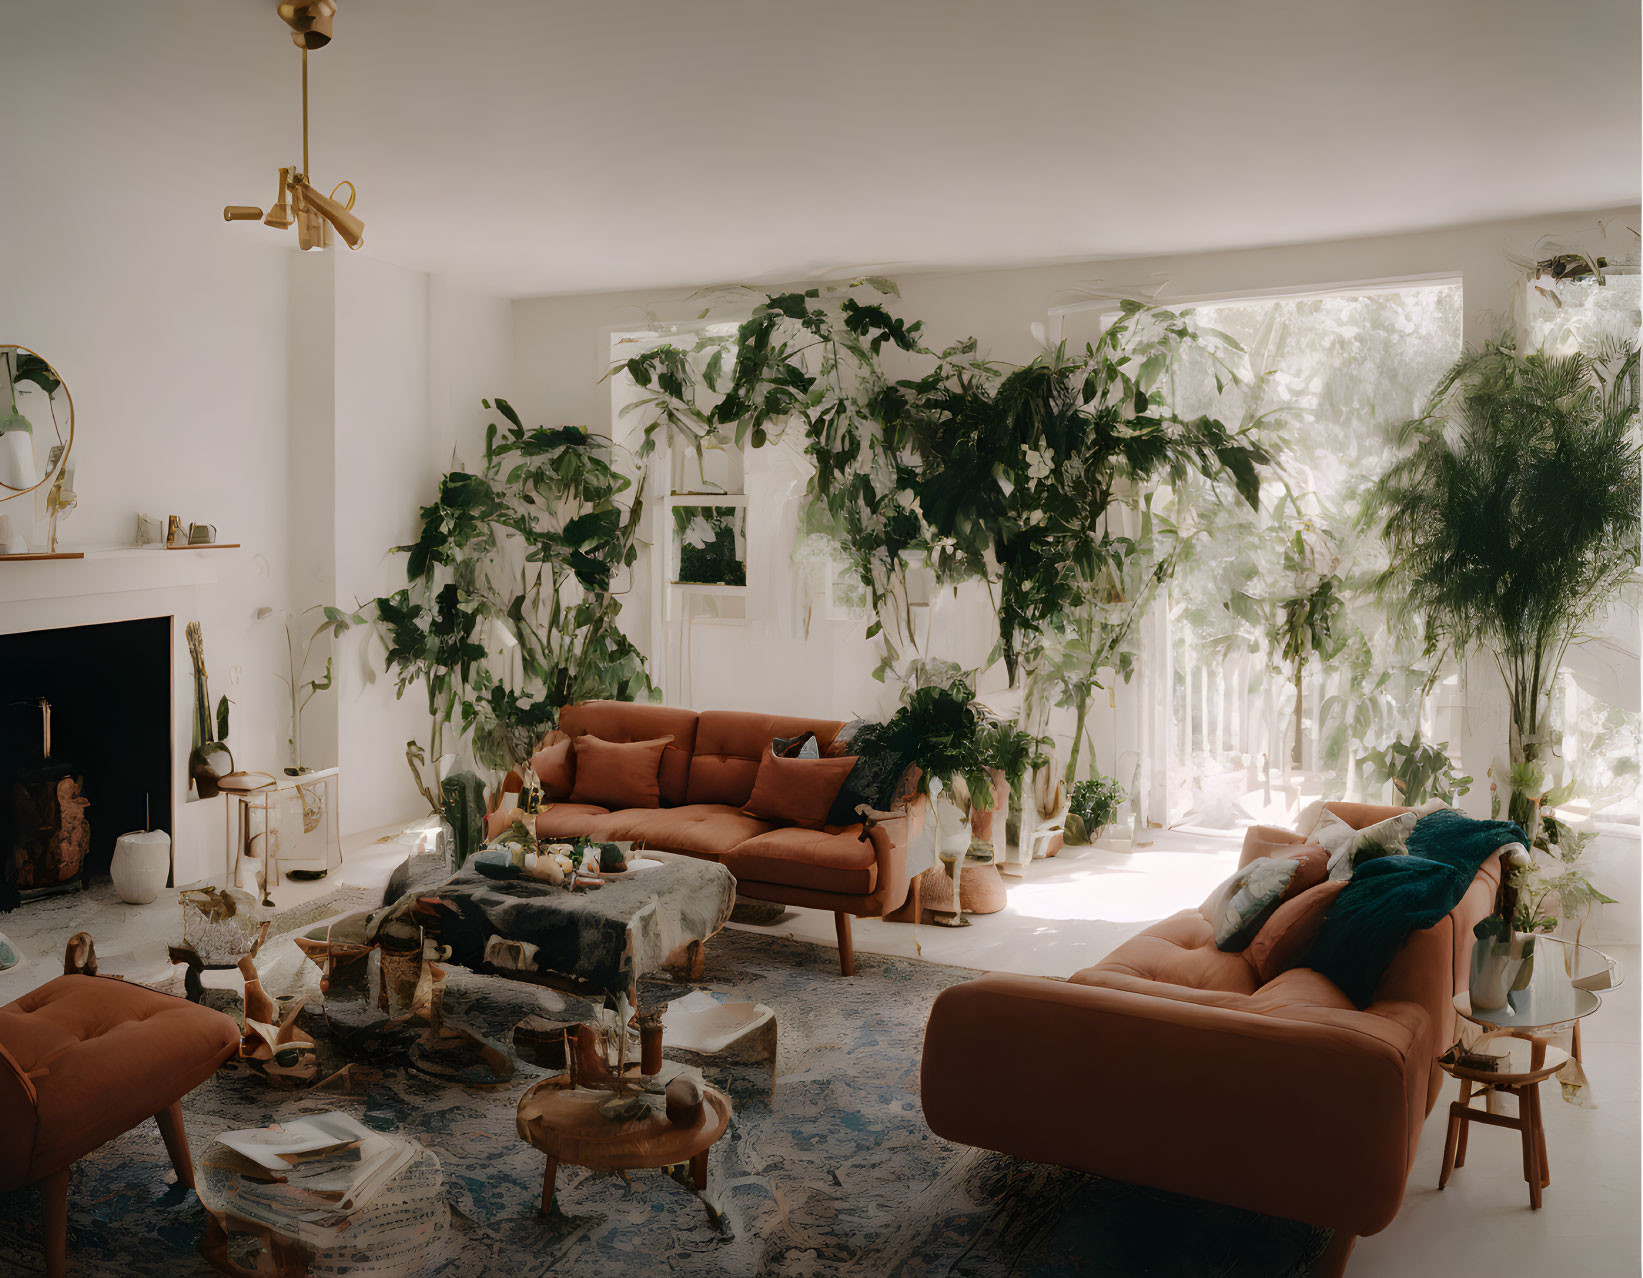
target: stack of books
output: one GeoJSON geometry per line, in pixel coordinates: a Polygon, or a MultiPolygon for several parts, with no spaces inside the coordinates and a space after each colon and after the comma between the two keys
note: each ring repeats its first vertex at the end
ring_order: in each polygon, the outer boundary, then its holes
{"type": "Polygon", "coordinates": [[[387,1183],[416,1157],[417,1146],[370,1130],[345,1113],[332,1111],[269,1127],[228,1132],[217,1139],[225,1149],[216,1162],[232,1174],[226,1209],[287,1234],[308,1237],[341,1229],[376,1197],[387,1183]]]}

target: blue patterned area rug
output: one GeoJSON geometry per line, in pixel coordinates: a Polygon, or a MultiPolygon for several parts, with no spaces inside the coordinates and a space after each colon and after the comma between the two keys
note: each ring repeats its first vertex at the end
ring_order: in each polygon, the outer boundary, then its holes
{"type": "MultiPolygon", "coordinates": [[[[509,1085],[485,1090],[436,1082],[391,1056],[374,1061],[383,1071],[365,1094],[275,1092],[247,1071],[225,1069],[183,1101],[196,1162],[217,1133],[337,1107],[372,1126],[418,1139],[441,1159],[451,1211],[450,1253],[434,1268],[451,1278],[491,1275],[739,1275],[1008,1278],[1091,1275],[1100,1278],[1302,1278],[1329,1238],[1325,1231],[952,1145],[931,1135],[923,1120],[917,1091],[926,1011],[938,991],[974,974],[960,968],[861,954],[854,979],[840,978],[834,949],[731,929],[710,944],[705,989],[767,1003],[778,1013],[781,1058],[774,1093],[730,1079],[736,1110],[731,1128],[711,1152],[709,1192],[724,1213],[716,1225],[693,1192],[661,1172],[636,1172],[630,1178],[561,1167],[555,1216],[538,1214],[543,1157],[515,1135],[515,1104],[541,1072],[526,1065],[509,1085]]],[[[192,1191],[178,1190],[155,1127],[146,1123],[76,1165],[70,1197],[70,1273],[105,1278],[169,1278],[213,1272],[196,1253],[206,1218],[192,1191]]],[[[26,1190],[0,1198],[0,1275],[40,1273],[39,1194],[26,1190]]],[[[976,1062],[979,1104],[993,1072],[976,1062]]]]}

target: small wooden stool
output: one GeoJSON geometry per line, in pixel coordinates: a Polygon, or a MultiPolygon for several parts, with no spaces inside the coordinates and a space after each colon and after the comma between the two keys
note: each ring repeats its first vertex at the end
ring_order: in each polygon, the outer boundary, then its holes
{"type": "Polygon", "coordinates": [[[1460,1099],[1451,1103],[1439,1189],[1444,1188],[1454,1169],[1464,1165],[1470,1124],[1475,1122],[1512,1129],[1521,1132],[1523,1175],[1529,1186],[1531,1209],[1540,1209],[1543,1189],[1551,1183],[1540,1107],[1539,1084],[1568,1062],[1568,1052],[1537,1038],[1490,1036],[1483,1041],[1497,1048],[1504,1044],[1509,1049],[1500,1071],[1482,1071],[1440,1061],[1441,1067],[1460,1082],[1460,1099]],[[1502,1092],[1516,1097],[1518,1116],[1499,1115],[1471,1107],[1474,1086],[1486,1104],[1490,1092],[1502,1092]]]}
{"type": "Polygon", "coordinates": [[[690,1162],[694,1186],[699,1194],[707,1189],[707,1152],[726,1130],[731,1113],[730,1099],[715,1087],[703,1085],[703,1106],[695,1124],[677,1128],[658,1111],[624,1123],[607,1119],[598,1110],[606,1092],[571,1086],[567,1075],[540,1081],[524,1093],[517,1110],[518,1134],[547,1156],[540,1210],[549,1214],[553,1204],[557,1168],[561,1162],[604,1172],[659,1168],[690,1162]]]}

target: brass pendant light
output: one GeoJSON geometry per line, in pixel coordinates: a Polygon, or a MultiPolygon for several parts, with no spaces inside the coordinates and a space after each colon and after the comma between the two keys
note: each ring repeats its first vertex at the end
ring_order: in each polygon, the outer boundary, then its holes
{"type": "Polygon", "coordinates": [[[276,5],[279,16],[292,29],[292,39],[301,52],[302,144],[302,165],[280,168],[277,199],[265,216],[258,206],[229,205],[224,208],[225,221],[260,221],[279,230],[297,226],[299,247],[304,250],[326,246],[333,231],[352,250],[363,244],[363,221],[351,212],[357,194],[351,181],[340,181],[326,197],[309,184],[307,53],[331,43],[336,0],[282,0],[276,5]],[[345,186],[348,192],[346,204],[339,204],[335,197],[345,186]]]}

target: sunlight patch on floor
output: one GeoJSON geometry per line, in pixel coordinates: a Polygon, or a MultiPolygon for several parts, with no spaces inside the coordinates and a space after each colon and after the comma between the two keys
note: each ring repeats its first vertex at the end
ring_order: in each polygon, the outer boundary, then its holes
{"type": "Polygon", "coordinates": [[[1035,881],[1031,877],[1010,887],[1007,911],[1027,918],[1131,923],[1156,921],[1202,901],[1229,873],[1235,857],[1230,853],[1180,852],[1108,854],[1115,863],[1081,865],[1071,877],[1057,881],[1035,881]]]}

